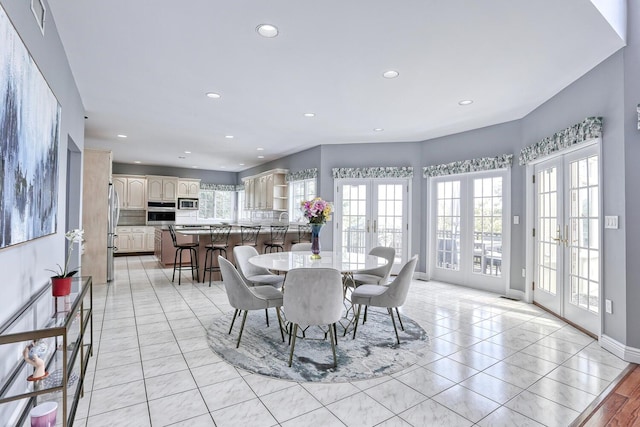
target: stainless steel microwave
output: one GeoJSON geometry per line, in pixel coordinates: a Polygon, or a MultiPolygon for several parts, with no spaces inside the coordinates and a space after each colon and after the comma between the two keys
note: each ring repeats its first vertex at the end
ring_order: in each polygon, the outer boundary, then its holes
{"type": "Polygon", "coordinates": [[[178,209],[185,210],[198,210],[199,206],[199,201],[198,199],[190,198],[179,198],[178,201],[178,209]]]}

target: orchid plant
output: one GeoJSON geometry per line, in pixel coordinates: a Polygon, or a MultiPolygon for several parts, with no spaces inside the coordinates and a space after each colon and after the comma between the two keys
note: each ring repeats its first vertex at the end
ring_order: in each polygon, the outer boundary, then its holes
{"type": "Polygon", "coordinates": [[[76,229],[68,231],[65,235],[65,238],[70,242],[65,263],[64,268],[58,264],[58,270],[47,269],[56,274],[53,278],[62,278],[71,277],[76,274],[78,270],[68,271],[68,268],[73,247],[73,243],[77,243],[81,244],[83,241],[83,235],[84,231],[81,229],[76,229]]]}
{"type": "Polygon", "coordinates": [[[325,201],[318,197],[311,200],[301,202],[301,208],[305,216],[311,224],[322,224],[326,223],[326,221],[331,219],[331,214],[333,210],[332,203],[325,201]]]}

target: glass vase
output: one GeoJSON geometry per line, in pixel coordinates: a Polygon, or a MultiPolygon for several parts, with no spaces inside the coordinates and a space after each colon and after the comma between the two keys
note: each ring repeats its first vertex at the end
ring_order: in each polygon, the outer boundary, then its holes
{"type": "Polygon", "coordinates": [[[320,253],[321,249],[320,240],[320,232],[324,224],[315,224],[311,223],[311,248],[312,254],[311,259],[321,259],[320,253]]]}

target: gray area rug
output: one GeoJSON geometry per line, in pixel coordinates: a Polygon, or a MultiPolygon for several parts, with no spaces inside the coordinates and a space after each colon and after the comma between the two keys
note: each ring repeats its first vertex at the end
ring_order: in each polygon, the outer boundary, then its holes
{"type": "Polygon", "coordinates": [[[249,313],[239,348],[235,348],[242,318],[236,319],[232,333],[228,334],[233,313],[217,316],[208,330],[208,342],[213,351],[225,360],[236,367],[255,373],[287,380],[322,382],[343,382],[373,378],[398,372],[415,364],[425,353],[429,345],[429,338],[426,332],[415,322],[406,316],[402,316],[405,332],[398,328],[401,344],[397,345],[390,316],[385,312],[370,308],[366,324],[359,324],[356,340],[352,340],[352,326],[346,337],[342,336],[344,329],[338,324],[337,368],[332,367],[333,360],[330,341],[324,338],[324,331],[317,327],[310,327],[305,331],[306,339],[297,338],[296,342],[292,368],[288,367],[289,347],[287,334],[283,344],[274,309],[269,309],[270,327],[266,326],[264,311],[253,311],[249,313]]]}

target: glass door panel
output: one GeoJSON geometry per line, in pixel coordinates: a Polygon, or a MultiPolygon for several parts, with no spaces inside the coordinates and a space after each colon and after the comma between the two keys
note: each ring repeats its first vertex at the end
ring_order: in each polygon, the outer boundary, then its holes
{"type": "Polygon", "coordinates": [[[369,220],[367,218],[368,191],[368,186],[364,184],[351,185],[345,184],[342,188],[342,199],[341,203],[342,209],[342,213],[340,222],[342,223],[341,242],[342,251],[350,253],[365,254],[367,250],[368,244],[367,239],[370,228],[369,220]]]}

